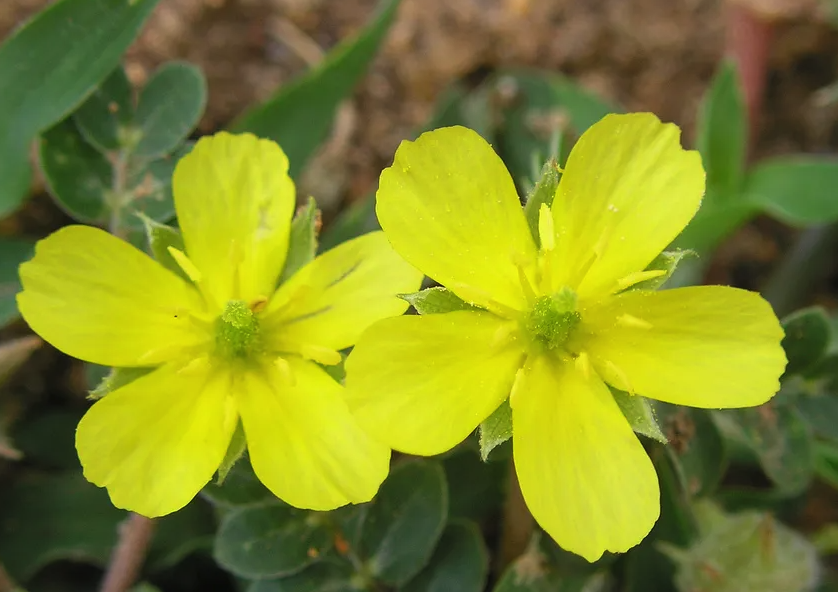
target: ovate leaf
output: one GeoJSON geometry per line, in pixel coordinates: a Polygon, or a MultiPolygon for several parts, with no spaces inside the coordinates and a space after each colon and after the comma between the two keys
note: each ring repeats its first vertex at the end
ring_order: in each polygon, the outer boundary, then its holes
{"type": "Polygon", "coordinates": [[[822,224],[838,220],[838,159],[829,157],[791,156],[771,159],[763,161],[749,171],[745,185],[745,199],[750,204],[791,225],[805,225],[822,224]]]}
{"type": "Polygon", "coordinates": [[[433,287],[414,293],[397,295],[402,299],[406,301],[415,308],[420,315],[429,314],[437,314],[463,310],[478,310],[478,309],[462,300],[452,292],[442,287],[433,287]]]}

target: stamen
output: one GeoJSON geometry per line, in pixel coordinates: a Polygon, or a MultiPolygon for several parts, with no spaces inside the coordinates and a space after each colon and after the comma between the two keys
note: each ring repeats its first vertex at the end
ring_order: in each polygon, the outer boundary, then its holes
{"type": "Polygon", "coordinates": [[[555,231],[553,217],[550,208],[544,203],[542,203],[539,210],[538,230],[542,249],[546,251],[552,251],[555,247],[555,231]]]}
{"type": "Polygon", "coordinates": [[[509,322],[511,323],[504,323],[497,328],[490,342],[490,348],[494,350],[497,349],[506,344],[506,342],[515,331],[516,329],[516,324],[509,322]]]}
{"type": "Polygon", "coordinates": [[[310,344],[305,344],[299,347],[299,351],[302,356],[308,359],[327,366],[336,365],[342,361],[342,357],[338,351],[324,347],[310,344]]]}
{"type": "Polygon", "coordinates": [[[654,326],[649,322],[629,314],[621,314],[616,319],[616,323],[624,327],[642,329],[649,330],[654,326]]]}
{"type": "Polygon", "coordinates": [[[667,271],[665,270],[648,270],[646,271],[634,272],[624,277],[616,282],[616,287],[612,291],[612,293],[619,292],[628,288],[638,283],[666,275],[667,271]]]}
{"type": "Polygon", "coordinates": [[[266,308],[268,302],[268,298],[264,296],[259,296],[250,303],[250,310],[254,313],[258,313],[262,311],[266,308]]]}
{"type": "Polygon", "coordinates": [[[526,300],[531,306],[537,298],[535,290],[525,272],[523,266],[518,265],[517,268],[519,278],[526,300]]]}
{"type": "Polygon", "coordinates": [[[291,387],[296,386],[296,379],[288,361],[283,357],[277,357],[274,361],[275,366],[278,370],[282,381],[284,385],[291,387]]]}
{"type": "Polygon", "coordinates": [[[178,265],[195,284],[200,283],[202,279],[202,274],[186,255],[185,253],[171,246],[167,247],[167,249],[170,254],[178,265]]]}

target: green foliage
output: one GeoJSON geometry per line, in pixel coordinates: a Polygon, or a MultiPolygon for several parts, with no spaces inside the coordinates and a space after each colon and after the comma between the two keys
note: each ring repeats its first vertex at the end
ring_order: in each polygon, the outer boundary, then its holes
{"type": "Polygon", "coordinates": [[[785,334],[782,344],[788,360],[786,371],[787,375],[803,373],[817,364],[825,354],[829,345],[832,335],[830,324],[825,312],[820,306],[799,310],[783,319],[783,327],[785,334]]]}
{"type": "Polygon", "coordinates": [[[406,585],[399,588],[400,592],[447,592],[455,590],[459,592],[479,592],[483,591],[488,571],[488,554],[480,531],[474,524],[463,521],[450,522],[443,532],[438,544],[427,566],[406,585]]]}
{"type": "Polygon", "coordinates": [[[454,293],[443,287],[433,287],[414,293],[397,295],[402,299],[408,302],[420,315],[429,314],[437,314],[465,310],[480,310],[461,299],[454,293]]]}
{"type": "Polygon", "coordinates": [[[384,0],[376,16],[356,37],[344,42],[330,53],[324,62],[290,84],[283,87],[262,105],[251,109],[241,116],[233,126],[233,130],[238,132],[249,131],[261,137],[272,139],[281,144],[290,161],[290,175],[296,179],[301,171],[328,133],[338,105],[354,88],[375,55],[395,15],[400,0],[384,0]]]}
{"type": "Polygon", "coordinates": [[[838,200],[835,196],[835,188],[838,184],[838,159],[827,157],[814,157],[797,155],[788,157],[778,157],[760,162],[749,171],[744,188],[744,198],[747,202],[778,219],[791,225],[800,226],[821,224],[838,220],[838,200]]]}
{"type": "Polygon", "coordinates": [[[624,416],[631,425],[633,430],[637,433],[665,444],[667,440],[660,428],[653,408],[648,400],[641,396],[637,395],[633,395],[613,388],[611,391],[624,416]]]}
{"type": "Polygon", "coordinates": [[[490,453],[497,447],[510,439],[513,435],[512,412],[508,399],[506,399],[491,415],[480,424],[479,431],[480,456],[483,461],[488,460],[490,453]]]}
{"type": "Polygon", "coordinates": [[[15,297],[21,288],[18,273],[18,266],[32,256],[34,252],[34,242],[24,239],[0,238],[0,326],[4,326],[18,316],[18,312],[15,297]]]}
{"type": "Polygon", "coordinates": [[[541,204],[551,206],[558,186],[561,175],[556,158],[549,158],[544,164],[537,180],[528,194],[524,203],[524,212],[529,227],[536,244],[540,246],[539,219],[541,204]]]}
{"type": "Polygon", "coordinates": [[[0,131],[0,179],[0,215],[7,215],[20,204],[29,187],[31,173],[28,162],[28,145],[35,136],[64,117],[84,99],[112,71],[150,13],[159,0],[136,0],[130,3],[123,0],[60,0],[36,15],[0,46],[0,131]]]}

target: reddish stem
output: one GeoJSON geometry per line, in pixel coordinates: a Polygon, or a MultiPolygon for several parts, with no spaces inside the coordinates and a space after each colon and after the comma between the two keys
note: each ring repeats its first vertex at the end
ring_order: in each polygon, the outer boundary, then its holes
{"type": "Polygon", "coordinates": [[[156,524],[153,520],[131,512],[119,527],[119,539],[111,557],[104,579],[100,588],[100,592],[125,592],[130,589],[138,577],[152,538],[156,524]]]}

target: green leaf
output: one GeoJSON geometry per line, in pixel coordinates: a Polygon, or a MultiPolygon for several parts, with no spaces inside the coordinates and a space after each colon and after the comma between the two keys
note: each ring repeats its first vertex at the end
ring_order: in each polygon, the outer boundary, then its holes
{"type": "Polygon", "coordinates": [[[707,185],[726,199],[737,199],[741,188],[744,173],[747,144],[747,123],[743,98],[736,66],[732,61],[726,60],[721,65],[708,92],[703,99],[699,112],[697,128],[697,147],[702,156],[707,176],[707,185]]]}
{"type": "MultiPolygon", "coordinates": [[[[487,520],[493,520],[501,509],[505,496],[509,472],[509,462],[496,462],[486,463],[481,460],[478,451],[469,446],[459,446],[445,455],[441,460],[448,484],[449,510],[449,519],[464,518],[482,523],[487,520]]],[[[501,456],[496,452],[495,457],[501,456]]]]}
{"type": "Polygon", "coordinates": [[[488,572],[488,554],[481,533],[474,523],[467,521],[457,521],[449,524],[444,531],[428,565],[404,586],[400,588],[400,592],[483,592],[488,572]]]}
{"type": "Polygon", "coordinates": [[[415,308],[420,315],[429,314],[438,314],[464,310],[478,310],[478,309],[462,300],[452,292],[442,287],[433,287],[415,293],[405,294],[399,294],[398,297],[406,301],[415,308]]]}
{"type": "Polygon", "coordinates": [[[727,452],[724,439],[707,410],[678,406],[660,402],[654,402],[654,410],[668,442],[667,451],[670,455],[681,482],[682,489],[691,496],[706,496],[712,494],[718,486],[727,468],[727,452]]]}
{"type": "Polygon", "coordinates": [[[235,465],[242,457],[248,448],[242,423],[239,421],[234,432],[227,450],[217,471],[217,478],[216,482],[219,486],[223,484],[227,476],[235,465]]]}
{"type": "Polygon", "coordinates": [[[123,219],[122,224],[127,228],[141,231],[145,230],[142,215],[159,222],[167,222],[174,217],[175,211],[172,190],[172,177],[176,166],[180,159],[192,150],[194,143],[186,142],[178,147],[170,154],[151,161],[131,158],[128,163],[127,180],[128,202],[122,205],[123,212],[119,214],[123,219]]]}
{"type": "Polygon", "coordinates": [[[142,89],[138,101],[135,121],[141,136],[133,151],[136,156],[147,158],[159,158],[169,153],[182,143],[197,124],[205,108],[207,91],[204,76],[199,68],[184,62],[169,62],[160,67],[142,89]]]}
{"type": "Polygon", "coordinates": [[[81,468],[75,448],[75,434],[77,425],[82,416],[82,412],[78,410],[67,410],[51,409],[46,411],[26,417],[14,425],[12,434],[17,447],[23,454],[29,465],[43,469],[53,469],[77,471],[81,468]]]}
{"type": "Polygon", "coordinates": [[[433,461],[417,460],[402,463],[395,466],[370,504],[361,539],[362,555],[366,558],[371,574],[386,584],[397,586],[403,585],[414,576],[427,564],[442,533],[448,515],[448,495],[444,472],[439,464],[433,461]]]}
{"type": "Polygon", "coordinates": [[[23,239],[8,238],[2,237],[0,241],[0,328],[19,316],[16,300],[16,294],[22,290],[19,278],[19,265],[32,257],[34,253],[34,241],[23,239]]]}
{"type": "Polygon", "coordinates": [[[122,66],[118,66],[87,99],[74,114],[72,118],[85,140],[99,151],[104,153],[118,150],[124,146],[126,132],[133,122],[134,112],[133,89],[122,66]]]}
{"type": "Polygon", "coordinates": [[[63,559],[69,559],[103,565],[108,561],[117,537],[117,526],[127,513],[113,507],[105,490],[88,483],[80,473],[67,473],[54,476],[31,476],[17,480],[0,488],[0,557],[12,578],[19,581],[27,580],[48,563],[63,559]]]}
{"type": "Polygon", "coordinates": [[[646,267],[646,271],[658,270],[666,272],[663,275],[640,282],[630,287],[629,290],[656,290],[662,287],[673,275],[676,271],[679,264],[684,258],[695,256],[696,252],[689,250],[677,250],[673,251],[665,251],[660,254],[646,267]]]}
{"type": "Polygon", "coordinates": [[[788,362],[785,372],[786,375],[801,374],[812,368],[825,355],[832,338],[831,326],[826,311],[820,307],[811,307],[796,311],[783,319],[782,323],[785,334],[782,343],[788,362]]]}
{"type": "Polygon", "coordinates": [[[761,162],[750,170],[745,183],[745,200],[754,207],[760,208],[779,220],[792,225],[809,225],[822,224],[838,220],[838,201],[835,188],[838,187],[838,159],[830,157],[802,156],[789,156],[770,159],[761,162]]]}
{"type": "Polygon", "coordinates": [[[237,132],[249,131],[261,137],[272,139],[282,146],[290,161],[290,176],[296,179],[305,165],[328,134],[338,105],[350,94],[375,56],[392,22],[399,4],[399,0],[384,0],[375,18],[355,37],[345,41],[332,51],[320,65],[283,87],[265,103],[248,111],[232,127],[237,132]]]}
{"type": "Polygon", "coordinates": [[[279,281],[280,284],[292,277],[296,272],[315,258],[317,251],[317,234],[321,221],[321,215],[313,197],[309,197],[305,205],[299,208],[291,224],[288,253],[286,259],[284,268],[279,281]]]}
{"type": "Polygon", "coordinates": [[[332,562],[321,562],[308,567],[301,572],[285,578],[255,581],[247,588],[247,592],[359,592],[365,588],[355,585],[355,581],[349,564],[332,562]]]}
{"type": "Polygon", "coordinates": [[[756,206],[742,199],[725,200],[717,195],[717,191],[708,186],[700,209],[684,230],[673,242],[670,248],[688,249],[693,250],[700,255],[710,254],[721,242],[759,212],[756,206]]]}
{"type": "Polygon", "coordinates": [[[612,394],[623,414],[630,424],[634,432],[665,444],[667,440],[660,428],[653,409],[649,401],[645,398],[638,395],[634,395],[615,389],[611,389],[612,394]]]}
{"type": "Polygon", "coordinates": [[[832,523],[822,527],[813,535],[812,542],[818,552],[825,555],[838,553],[838,524],[832,523]]]}
{"type": "Polygon", "coordinates": [[[319,252],[323,252],[335,247],[348,240],[369,232],[381,229],[375,214],[375,195],[368,195],[342,211],[320,236],[319,252]]]}
{"type": "Polygon", "coordinates": [[[731,440],[745,446],[755,454],[763,470],[775,485],[778,491],[790,496],[800,493],[809,485],[814,469],[814,453],[811,431],[797,409],[789,406],[777,406],[770,402],[762,406],[754,408],[715,411],[713,417],[724,435],[731,440]]]}
{"type": "Polygon", "coordinates": [[[513,432],[511,407],[507,398],[489,417],[480,424],[479,429],[479,435],[480,455],[483,462],[487,461],[492,450],[512,437],[513,432]]]}
{"type": "Polygon", "coordinates": [[[215,522],[211,508],[204,500],[196,499],[180,510],[172,514],[156,519],[157,525],[151,544],[146,564],[146,569],[155,572],[175,566],[193,552],[201,550],[211,551],[215,530],[215,522]]]}
{"type": "Polygon", "coordinates": [[[88,398],[95,400],[99,399],[114,391],[157,369],[153,367],[135,367],[121,368],[113,367],[108,374],[94,389],[89,392],[88,398]]]}
{"type": "Polygon", "coordinates": [[[554,157],[546,161],[542,168],[540,176],[527,197],[524,206],[524,212],[532,235],[537,245],[540,246],[539,221],[540,209],[542,204],[551,206],[558,186],[561,174],[559,171],[558,164],[554,157]]]}
{"type": "Polygon", "coordinates": [[[546,554],[542,552],[539,544],[541,536],[539,532],[534,536],[523,555],[519,557],[506,569],[493,589],[494,592],[604,592],[605,574],[590,573],[577,575],[566,573],[552,562],[546,554]]]}
{"type": "Polygon", "coordinates": [[[23,26],[17,29],[0,47],[0,130],[0,180],[0,218],[17,207],[29,189],[31,173],[28,159],[30,142],[41,131],[67,116],[117,65],[125,50],[137,34],[158,0],[98,0],[60,0],[38,13],[23,26]]]}
{"type": "Polygon", "coordinates": [[[214,504],[225,508],[242,506],[263,505],[269,501],[276,500],[275,496],[261,483],[254,473],[248,457],[245,455],[231,467],[222,483],[211,482],[204,487],[201,494],[214,504]]]}
{"type": "Polygon", "coordinates": [[[312,563],[318,556],[331,547],[332,536],[323,519],[323,515],[299,510],[277,502],[263,505],[237,508],[224,516],[216,537],[213,556],[221,566],[238,576],[253,579],[275,578],[296,573],[312,563]]]}
{"type": "Polygon", "coordinates": [[[70,117],[43,133],[39,147],[39,164],[50,193],[64,210],[77,220],[93,224],[105,221],[109,206],[115,198],[113,192],[114,182],[112,166],[106,157],[86,142],[70,117]]]}

